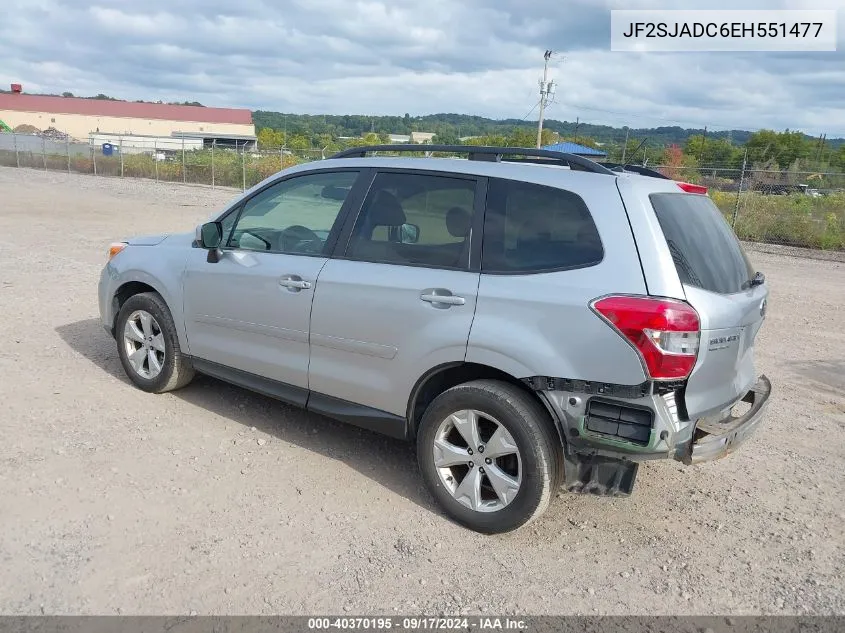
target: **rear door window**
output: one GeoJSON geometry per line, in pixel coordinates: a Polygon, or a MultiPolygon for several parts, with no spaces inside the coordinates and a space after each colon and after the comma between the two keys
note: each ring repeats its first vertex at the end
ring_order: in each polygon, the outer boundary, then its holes
{"type": "Polygon", "coordinates": [[[526,273],[587,267],[599,263],[603,257],[603,247],[596,227],[584,200],[575,193],[558,188],[503,179],[490,179],[487,197],[482,254],[482,271],[489,273],[526,273]]]}
{"type": "Polygon", "coordinates": [[[709,197],[703,195],[679,193],[656,193],[649,196],[682,283],[720,294],[733,294],[746,289],[755,272],[734,233],[718,209],[709,197]]]}
{"type": "Polygon", "coordinates": [[[377,174],[354,226],[346,253],[349,258],[364,261],[395,264],[464,269],[468,266],[469,248],[477,180],[429,174],[383,172],[377,174]]]}

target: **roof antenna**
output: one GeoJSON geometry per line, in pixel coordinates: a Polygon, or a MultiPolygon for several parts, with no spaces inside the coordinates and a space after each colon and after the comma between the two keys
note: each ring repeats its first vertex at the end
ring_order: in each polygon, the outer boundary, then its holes
{"type": "Polygon", "coordinates": [[[627,162],[621,167],[624,169],[632,164],[634,158],[639,151],[644,145],[647,141],[649,137],[645,137],[630,155],[627,162]]]}

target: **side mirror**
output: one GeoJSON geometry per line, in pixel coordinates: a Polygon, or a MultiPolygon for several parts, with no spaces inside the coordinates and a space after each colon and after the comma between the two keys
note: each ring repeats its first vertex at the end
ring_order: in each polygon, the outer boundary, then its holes
{"type": "Polygon", "coordinates": [[[418,225],[407,223],[400,226],[400,242],[411,244],[417,243],[419,239],[420,229],[418,225]]]}
{"type": "Polygon", "coordinates": [[[199,226],[199,243],[201,247],[208,250],[207,262],[211,263],[215,263],[219,260],[222,253],[220,250],[223,232],[221,222],[209,222],[199,226]]]}
{"type": "Polygon", "coordinates": [[[200,226],[200,244],[202,248],[209,249],[215,249],[219,247],[222,241],[222,224],[219,222],[208,222],[200,226]]]}

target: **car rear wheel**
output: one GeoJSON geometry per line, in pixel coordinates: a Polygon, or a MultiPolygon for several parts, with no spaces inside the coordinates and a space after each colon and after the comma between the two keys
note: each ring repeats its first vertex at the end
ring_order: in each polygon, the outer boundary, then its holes
{"type": "Polygon", "coordinates": [[[195,375],[189,360],[181,352],[174,322],[167,306],[161,297],[154,293],[141,293],[131,297],[122,305],[117,318],[115,332],[120,360],[128,377],[139,388],[148,392],[161,393],[185,386],[195,375]]]}
{"type": "Polygon", "coordinates": [[[518,387],[502,381],[480,380],[456,386],[444,392],[429,405],[419,426],[417,438],[417,458],[427,487],[449,516],[462,525],[483,533],[499,533],[514,530],[528,523],[544,512],[558,483],[561,465],[560,446],[548,414],[535,399],[518,387]]]}

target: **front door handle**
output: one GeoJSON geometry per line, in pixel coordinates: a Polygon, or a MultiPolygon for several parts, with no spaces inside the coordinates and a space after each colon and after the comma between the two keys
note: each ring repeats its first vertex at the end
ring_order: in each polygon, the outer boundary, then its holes
{"type": "Polygon", "coordinates": [[[464,297],[454,295],[447,289],[436,288],[434,289],[428,289],[423,291],[420,296],[421,300],[432,304],[433,307],[442,308],[447,308],[453,306],[463,305],[467,302],[464,297]]]}
{"type": "Polygon", "coordinates": [[[310,289],[312,286],[311,282],[306,281],[297,275],[287,275],[279,278],[279,286],[287,288],[292,291],[296,292],[307,289],[310,289]]]}

